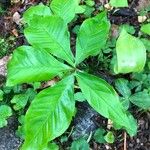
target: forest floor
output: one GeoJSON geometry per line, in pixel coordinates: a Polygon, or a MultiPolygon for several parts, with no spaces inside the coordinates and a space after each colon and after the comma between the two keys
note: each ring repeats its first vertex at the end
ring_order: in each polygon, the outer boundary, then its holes
{"type": "MultiPolygon", "coordinates": [[[[27,43],[24,37],[23,32],[23,28],[20,22],[21,22],[22,14],[29,6],[38,4],[38,3],[42,2],[46,4],[48,2],[45,0],[29,0],[19,1],[19,0],[9,5],[5,6],[4,12],[0,12],[0,87],[4,86],[6,78],[6,65],[9,59],[9,57],[15,48],[19,46],[27,43]]],[[[119,131],[114,131],[116,138],[114,144],[100,144],[91,139],[89,143],[92,150],[150,150],[150,112],[146,112],[133,107],[132,111],[133,115],[137,120],[138,124],[138,131],[137,135],[133,137],[129,137],[125,132],[119,131]]],[[[115,13],[112,9],[109,13],[109,18],[112,24],[112,30],[114,37],[117,33],[118,26],[124,24],[130,24],[136,29],[135,36],[138,32],[140,25],[138,18],[138,12],[144,9],[148,4],[150,7],[150,2],[147,0],[129,0],[129,8],[123,8],[116,12],[115,13]]],[[[81,135],[87,133],[94,132],[97,128],[102,127],[106,128],[108,125],[108,121],[101,116],[96,113],[88,104],[83,104],[77,103],[78,112],[76,118],[72,124],[72,126],[77,127],[81,135]],[[82,120],[80,124],[78,120],[82,120]],[[83,109],[85,113],[86,112],[83,116],[83,109]]],[[[16,136],[15,132],[19,123],[18,122],[15,115],[8,120],[8,126],[0,129],[0,150],[18,150],[20,145],[21,145],[22,141],[18,136],[16,136]]],[[[96,70],[95,74],[101,76],[109,82],[111,83],[113,79],[104,71],[100,70],[96,70]]],[[[59,144],[60,148],[65,150],[71,142],[73,138],[71,137],[68,139],[71,141],[59,142],[62,140],[58,139],[56,140],[59,144]]],[[[95,7],[106,4],[108,0],[95,0],[95,7]]],[[[150,14],[147,10],[146,14],[149,18],[150,14]]],[[[72,40],[72,47],[75,42],[73,37],[72,40]]],[[[90,60],[90,61],[92,65],[92,60],[90,60]]],[[[78,20],[79,22],[82,20],[78,20]]],[[[71,129],[70,127],[69,133],[71,129]]],[[[75,23],[78,24],[78,22],[75,23]]]]}

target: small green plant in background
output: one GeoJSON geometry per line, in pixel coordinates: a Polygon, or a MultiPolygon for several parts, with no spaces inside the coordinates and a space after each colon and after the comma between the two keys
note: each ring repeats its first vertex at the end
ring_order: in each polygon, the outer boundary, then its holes
{"type": "Polygon", "coordinates": [[[8,118],[12,115],[12,111],[10,107],[6,105],[1,105],[0,108],[0,128],[1,128],[7,125],[7,118],[8,118]]]}
{"type": "Polygon", "coordinates": [[[4,93],[0,88],[0,105],[1,103],[0,108],[0,128],[7,126],[7,119],[12,115],[12,111],[10,107],[7,105],[2,103],[4,95],[4,93]]]}
{"type": "Polygon", "coordinates": [[[5,12],[0,2],[0,15],[1,15],[5,12]]]}
{"type": "Polygon", "coordinates": [[[138,87],[140,86],[140,82],[142,81],[141,79],[139,83],[138,81],[134,82],[135,81],[130,82],[127,80],[122,78],[115,80],[115,84],[116,88],[121,95],[120,100],[121,98],[122,103],[126,110],[127,109],[128,109],[130,105],[130,102],[133,103],[133,104],[138,106],[138,107],[146,110],[150,108],[150,95],[148,89],[146,89],[142,91],[142,89],[139,90],[141,91],[138,91],[133,94],[132,94],[131,90],[136,87],[136,82],[138,87]],[[134,87],[131,86],[134,85],[134,87]]]}
{"type": "Polygon", "coordinates": [[[117,0],[110,0],[110,2],[108,2],[112,5],[110,6],[119,7],[128,7],[128,0],[119,0],[121,1],[117,0]]]}
{"type": "Polygon", "coordinates": [[[3,94],[4,94],[2,90],[0,90],[0,101],[4,100],[3,99],[3,94]]]}
{"type": "MultiPolygon", "coordinates": [[[[17,84],[38,82],[50,80],[59,75],[60,81],[54,85],[43,90],[33,99],[26,113],[24,121],[25,141],[21,149],[24,150],[41,150],[50,149],[48,143],[64,133],[69,126],[76,112],[74,95],[78,99],[74,89],[76,87],[80,88],[81,91],[80,96],[84,99],[99,113],[103,116],[113,121],[113,124],[116,129],[125,129],[129,134],[131,136],[135,135],[137,131],[137,126],[135,120],[130,113],[126,111],[119,99],[118,95],[112,86],[102,79],[93,75],[89,74],[85,71],[79,68],[79,66],[84,60],[90,56],[97,56],[103,48],[104,48],[108,38],[110,27],[110,23],[107,18],[107,12],[102,12],[98,14],[95,17],[87,19],[81,25],[77,34],[76,47],[76,53],[74,57],[70,47],[70,35],[67,24],[71,22],[78,13],[83,13],[83,8],[79,4],[79,0],[52,0],[50,7],[42,5],[32,6],[25,12],[23,17],[27,25],[24,31],[25,36],[31,46],[23,46],[19,47],[15,50],[11,59],[9,62],[8,67],[7,86],[13,86],[17,84]]],[[[114,73],[120,73],[139,72],[143,70],[146,60],[146,49],[141,41],[128,33],[123,29],[117,41],[116,50],[117,55],[114,64],[114,73]]],[[[22,95],[23,97],[18,99],[19,95],[14,97],[12,101],[16,110],[24,108],[29,98],[28,91],[22,95]]],[[[111,144],[114,140],[114,136],[112,132],[108,132],[103,139],[111,144]]],[[[83,144],[88,148],[86,141],[75,141],[83,144]]],[[[76,147],[76,142],[71,147],[76,147]]]]}
{"type": "Polygon", "coordinates": [[[9,38],[5,39],[0,37],[0,58],[5,57],[3,56],[7,55],[11,53],[13,48],[14,48],[15,42],[15,38],[10,36],[9,38]]]}

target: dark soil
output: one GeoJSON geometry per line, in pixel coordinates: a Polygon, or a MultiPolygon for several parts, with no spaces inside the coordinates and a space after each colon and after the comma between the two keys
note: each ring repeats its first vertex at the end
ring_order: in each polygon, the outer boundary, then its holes
{"type": "Polygon", "coordinates": [[[22,144],[22,140],[20,138],[16,137],[15,132],[17,130],[18,126],[17,119],[15,117],[11,117],[8,121],[8,126],[0,129],[0,150],[18,150],[21,144],[22,144]]]}
{"type": "MultiPolygon", "coordinates": [[[[91,149],[96,150],[126,150],[125,147],[128,150],[150,150],[150,112],[143,112],[136,109],[134,111],[134,115],[138,122],[138,131],[137,136],[132,138],[127,135],[124,131],[119,131],[115,132],[117,138],[114,144],[99,144],[92,140],[90,142],[91,149]]],[[[94,132],[98,128],[103,126],[106,130],[107,124],[107,120],[101,116],[96,113],[88,104],[83,104],[79,103],[77,104],[78,112],[74,121],[73,124],[75,127],[73,134],[70,140],[75,139],[82,136],[86,134],[88,135],[91,131],[94,132]]],[[[22,27],[17,25],[12,21],[12,17],[15,12],[20,12],[21,16],[25,9],[32,5],[36,4],[40,2],[46,3],[46,0],[25,0],[25,4],[17,3],[10,7],[9,2],[4,4],[7,9],[6,13],[0,17],[0,37],[6,38],[10,36],[14,36],[12,31],[15,29],[17,30],[18,34],[14,48],[24,44],[26,42],[22,33],[22,27]]],[[[121,9],[116,11],[115,9],[109,12],[109,17],[112,24],[119,25],[127,23],[134,26],[138,32],[140,25],[137,18],[138,15],[136,9],[139,0],[130,0],[130,7],[121,9]]],[[[17,128],[18,124],[15,117],[9,119],[7,127],[0,129],[0,150],[18,150],[22,142],[22,140],[16,137],[15,132],[17,128]]],[[[113,84],[114,77],[109,74],[109,73],[102,70],[96,70],[95,74],[105,79],[111,84],[113,84]]],[[[97,6],[107,3],[107,0],[95,0],[97,6]]],[[[71,44],[74,50],[75,40],[75,35],[73,34],[72,40],[71,44]]],[[[81,24],[83,18],[81,17],[75,24],[81,24]]],[[[75,25],[71,25],[72,28],[75,25]]],[[[13,52],[13,49],[9,50],[13,52]]],[[[61,148],[65,150],[65,147],[61,148]]],[[[67,143],[65,146],[68,147],[67,143]]]]}

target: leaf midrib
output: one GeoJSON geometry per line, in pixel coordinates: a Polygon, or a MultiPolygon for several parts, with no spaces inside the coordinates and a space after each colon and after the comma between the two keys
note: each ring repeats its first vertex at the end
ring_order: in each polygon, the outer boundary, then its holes
{"type": "MultiPolygon", "coordinates": [[[[52,33],[51,35],[45,27],[43,27],[44,31],[48,33],[47,34],[51,37],[51,39],[59,45],[63,50],[62,52],[64,52],[68,59],[73,63],[70,57],[72,57],[72,55],[70,56],[65,50],[62,45],[58,42],[57,41],[53,35],[52,37],[52,33]]],[[[69,50],[71,51],[71,49],[69,50]]],[[[69,51],[68,50],[68,52],[69,52],[69,51]]],[[[73,52],[71,52],[71,53],[72,53],[73,52]]]]}
{"type": "MultiPolygon", "coordinates": [[[[78,41],[82,51],[80,51],[81,53],[80,53],[80,57],[78,59],[80,61],[80,58],[82,58],[84,56],[86,57],[86,55],[88,55],[88,54],[85,54],[85,52],[87,52],[86,50],[88,49],[87,47],[88,47],[88,44],[87,44],[88,42],[86,42],[86,45],[84,46],[83,44],[80,43],[83,43],[81,42],[81,38],[78,37],[78,41]]],[[[99,30],[99,32],[98,33],[95,33],[95,34],[100,34],[103,30],[99,30]]],[[[93,36],[94,34],[91,35],[89,36],[93,36]]],[[[91,52],[92,50],[90,50],[91,52]]],[[[83,31],[82,31],[83,32],[83,31]]],[[[88,39],[89,40],[89,39],[88,39]]],[[[88,52],[89,52],[89,51],[88,52]]]]}
{"type": "MultiPolygon", "coordinates": [[[[35,135],[34,133],[34,138],[33,136],[32,140],[30,140],[29,145],[31,144],[34,139],[35,139],[39,132],[43,127],[46,123],[49,118],[52,111],[51,112],[50,110],[49,115],[46,116],[48,117],[44,120],[46,121],[44,122],[36,133],[35,135]]],[[[59,99],[58,100],[59,103],[61,100],[61,98],[65,92],[66,91],[70,88],[67,86],[66,86],[63,91],[62,94],[61,94],[59,99]]],[[[58,105],[56,105],[55,109],[52,110],[55,110],[58,105]]]]}
{"type": "MultiPolygon", "coordinates": [[[[124,122],[124,119],[115,111],[112,106],[108,104],[106,100],[104,98],[100,98],[113,110],[114,110],[114,111],[117,116],[119,115],[119,119],[120,117],[123,122],[124,122]]],[[[95,89],[91,88],[93,92],[97,95],[100,95],[98,94],[96,93],[98,92],[95,92],[99,90],[93,90],[95,89]]],[[[87,89],[89,89],[89,88],[87,85],[86,81],[84,80],[86,84],[87,89]]],[[[83,78],[82,77],[82,79],[83,79],[83,78]]],[[[82,81],[81,80],[81,82],[82,82],[82,81]]],[[[89,91],[90,91],[91,90],[89,90],[89,91]]],[[[127,124],[128,124],[128,123],[127,122],[127,124]]],[[[122,126],[123,126],[123,125],[122,124],[122,126]]]]}

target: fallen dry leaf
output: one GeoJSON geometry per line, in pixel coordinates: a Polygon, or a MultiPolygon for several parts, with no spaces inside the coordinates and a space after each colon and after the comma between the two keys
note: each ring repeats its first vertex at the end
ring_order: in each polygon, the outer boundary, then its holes
{"type": "Polygon", "coordinates": [[[0,75],[5,76],[6,76],[7,72],[6,74],[6,68],[8,61],[10,58],[10,56],[6,56],[1,59],[0,60],[0,75]]]}
{"type": "Polygon", "coordinates": [[[12,32],[15,37],[18,37],[18,33],[17,29],[13,29],[12,32]]]}
{"type": "Polygon", "coordinates": [[[56,76],[55,78],[46,82],[42,83],[42,86],[40,87],[41,89],[46,88],[52,86],[56,84],[56,82],[60,81],[59,80],[56,76]]]}
{"type": "Polygon", "coordinates": [[[114,38],[118,38],[119,34],[119,26],[114,24],[112,24],[111,29],[111,37],[114,38]]]}
{"type": "Polygon", "coordinates": [[[14,4],[20,2],[22,0],[11,0],[11,3],[14,4]]]}
{"type": "Polygon", "coordinates": [[[149,7],[150,5],[150,0],[139,0],[138,3],[138,7],[137,5],[136,9],[138,12],[144,9],[145,8],[149,7]]]}
{"type": "Polygon", "coordinates": [[[13,22],[15,22],[18,26],[20,24],[21,18],[20,14],[17,12],[16,11],[13,15],[13,22]]]}

